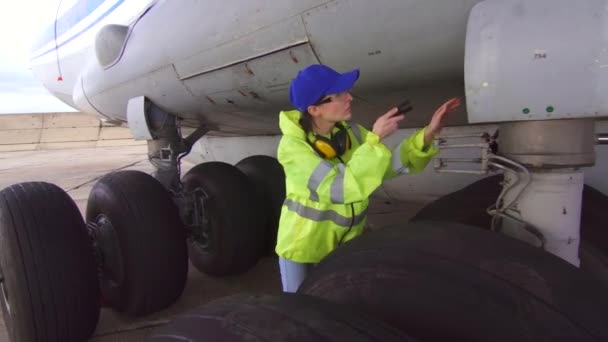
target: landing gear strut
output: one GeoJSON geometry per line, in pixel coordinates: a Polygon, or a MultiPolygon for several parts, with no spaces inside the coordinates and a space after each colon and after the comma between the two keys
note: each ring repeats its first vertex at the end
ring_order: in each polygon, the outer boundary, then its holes
{"type": "MultiPolygon", "coordinates": [[[[446,145],[446,137],[440,138],[440,145],[445,148],[468,147],[482,147],[482,156],[474,162],[481,164],[481,170],[469,170],[447,169],[446,165],[451,161],[463,161],[452,158],[440,158],[436,166],[441,172],[450,172],[487,174],[490,169],[504,171],[503,189],[486,212],[492,216],[489,228],[494,231],[498,231],[542,248],[575,266],[580,266],[579,251],[582,193],[585,179],[581,167],[591,166],[595,163],[594,144],[595,140],[594,121],[590,119],[531,121],[504,123],[500,125],[500,133],[492,137],[492,144],[498,141],[497,148],[490,150],[490,142],[474,145],[446,145]]],[[[449,213],[442,209],[433,215],[444,216],[449,213]]],[[[467,198],[466,203],[473,211],[475,207],[467,198]]],[[[463,216],[463,211],[454,216],[463,216]]]]}
{"type": "Polygon", "coordinates": [[[172,195],[188,234],[188,247],[190,260],[199,270],[212,275],[224,275],[240,273],[254,265],[261,254],[265,238],[263,214],[264,209],[256,195],[254,186],[247,176],[233,165],[219,162],[208,162],[195,167],[180,180],[180,160],[189,153],[194,143],[210,130],[205,126],[201,126],[186,138],[182,138],[179,123],[174,115],[165,112],[144,98],[136,98],[130,101],[128,114],[130,127],[135,137],[148,140],[149,160],[156,168],[155,177],[172,195]]]}
{"type": "Polygon", "coordinates": [[[162,110],[144,97],[138,97],[129,101],[128,110],[129,127],[135,139],[146,139],[148,144],[148,158],[151,164],[156,167],[155,178],[168,190],[176,193],[181,191],[180,174],[181,159],[189,153],[194,143],[209,131],[208,127],[202,125],[184,139],[181,135],[181,128],[176,116],[162,110]]]}

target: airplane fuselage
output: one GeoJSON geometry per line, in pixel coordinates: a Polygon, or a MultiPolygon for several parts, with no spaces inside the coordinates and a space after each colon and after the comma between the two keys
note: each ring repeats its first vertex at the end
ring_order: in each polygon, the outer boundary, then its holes
{"type": "MultiPolygon", "coordinates": [[[[114,171],[98,180],[87,201],[86,226],[65,191],[48,183],[16,184],[1,192],[0,248],[0,305],[17,340],[41,340],[34,335],[74,330],[75,341],[90,337],[98,318],[100,296],[113,308],[130,315],[143,315],[165,308],[182,294],[189,264],[212,276],[235,275],[253,266],[265,248],[291,243],[294,249],[275,248],[283,260],[306,264],[320,262],[297,291],[313,295],[316,288],[365,306],[379,299],[377,308],[364,307],[373,316],[410,317],[396,328],[411,324],[420,340],[439,339],[437,332],[467,340],[486,340],[511,335],[534,340],[568,336],[600,339],[608,335],[605,323],[608,236],[602,232],[606,199],[606,132],[608,73],[608,37],[596,34],[608,27],[608,0],[377,0],[195,1],[67,0],[34,50],[32,69],[52,93],[82,111],[127,124],[136,138],[147,140],[147,158],[155,168],[153,175],[132,171],[114,171]],[[284,140],[298,148],[277,158],[278,110],[289,109],[288,92],[292,78],[305,67],[319,62],[342,72],[357,68],[362,73],[353,90],[352,136],[407,98],[414,107],[399,131],[379,141],[368,133],[349,159],[328,161],[294,133],[284,140]],[[415,216],[431,221],[416,228],[405,214],[399,216],[403,226],[351,242],[343,237],[363,229],[369,196],[379,195],[389,199],[425,202],[447,194],[415,216]],[[436,136],[446,104],[419,139],[403,144],[405,138],[426,125],[438,106],[456,95],[466,100],[466,109],[450,114],[446,129],[436,136]],[[428,167],[415,165],[417,159],[428,161],[429,133],[440,152],[428,167]],[[198,164],[182,176],[181,161],[190,154],[198,164]],[[321,246],[330,254],[316,257],[304,250],[321,246]],[[71,305],[47,311],[48,298],[71,305]],[[451,193],[494,172],[499,174],[456,193],[451,193]],[[408,175],[384,180],[390,170],[408,175]],[[499,237],[499,232],[529,244],[499,237]],[[453,223],[482,227],[497,234],[453,223]],[[393,296],[396,289],[413,296],[393,296]],[[43,287],[37,279],[50,279],[43,287]]],[[[281,272],[286,280],[288,272],[281,259],[281,272]]],[[[180,330],[171,335],[185,340],[180,330]]]]}
{"type": "MultiPolygon", "coordinates": [[[[192,121],[212,125],[216,131],[233,135],[278,134],[277,111],[289,107],[287,92],[290,81],[298,71],[308,64],[323,63],[343,71],[360,68],[361,77],[353,91],[355,118],[363,123],[368,123],[407,96],[413,102],[417,115],[404,126],[411,127],[422,125],[430,112],[445,96],[462,94],[465,35],[468,12],[479,0],[453,1],[429,0],[364,2],[308,0],[304,1],[286,1],[276,4],[262,2],[180,1],[139,2],[139,6],[130,5],[131,16],[126,14],[127,1],[105,1],[100,5],[111,9],[105,18],[76,35],[74,39],[58,37],[63,42],[57,51],[40,49],[34,53],[33,70],[52,93],[81,110],[125,122],[127,100],[143,94],[163,109],[192,121]],[[123,34],[107,29],[108,23],[128,26],[123,34]],[[64,81],[57,81],[59,63],[64,81]]],[[[451,124],[466,123],[464,112],[451,120],[451,124]]]]}

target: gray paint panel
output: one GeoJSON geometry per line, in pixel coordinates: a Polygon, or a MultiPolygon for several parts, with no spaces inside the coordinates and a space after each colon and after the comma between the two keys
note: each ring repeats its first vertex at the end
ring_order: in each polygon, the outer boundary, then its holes
{"type": "Polygon", "coordinates": [[[361,68],[361,78],[357,85],[362,88],[387,89],[396,89],[430,80],[443,80],[447,78],[463,77],[464,54],[466,23],[469,11],[480,0],[413,0],[405,1],[377,0],[372,2],[364,0],[342,0],[318,7],[304,14],[303,18],[312,44],[321,62],[343,71],[357,68],[361,68]]]}
{"type": "Polygon", "coordinates": [[[290,82],[300,69],[307,65],[318,63],[314,53],[308,43],[284,50],[249,61],[187,79],[183,82],[190,90],[194,94],[202,99],[205,110],[214,110],[250,112],[261,120],[265,117],[271,117],[272,122],[276,122],[277,110],[281,108],[287,109],[292,107],[288,101],[288,90],[290,82]]]}
{"type": "Polygon", "coordinates": [[[102,109],[103,113],[115,119],[126,120],[126,115],[127,103],[132,98],[139,96],[145,96],[158,106],[169,112],[183,114],[191,113],[200,111],[201,105],[198,99],[190,94],[178,78],[172,66],[168,66],[138,78],[95,94],[92,96],[88,85],[92,83],[88,79],[84,78],[84,90],[94,107],[102,109]]]}
{"type": "Polygon", "coordinates": [[[300,16],[296,16],[281,22],[270,25],[247,35],[211,49],[201,52],[183,60],[175,63],[176,70],[181,79],[185,79],[242,62],[257,58],[262,56],[304,43],[308,41],[304,26],[300,16]]]}
{"type": "MultiPolygon", "coordinates": [[[[111,80],[102,80],[98,86],[102,89],[122,83],[171,64],[181,65],[178,72],[182,75],[203,70],[206,68],[196,63],[196,57],[188,63],[187,61],[200,54],[209,53],[216,48],[229,45],[233,42],[284,22],[289,18],[293,18],[305,11],[328,1],[318,0],[250,1],[209,0],[205,1],[191,0],[182,0],[178,1],[160,1],[144,16],[137,23],[133,29],[120,62],[109,69],[112,75],[111,80]]],[[[259,56],[256,45],[252,44],[241,49],[237,58],[223,54],[223,58],[237,59],[259,56]]],[[[214,59],[214,67],[221,66],[221,61],[214,59]]]]}

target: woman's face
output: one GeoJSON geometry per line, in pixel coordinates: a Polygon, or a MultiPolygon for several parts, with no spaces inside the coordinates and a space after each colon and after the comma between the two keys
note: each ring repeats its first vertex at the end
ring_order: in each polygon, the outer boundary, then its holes
{"type": "Polygon", "coordinates": [[[342,121],[348,120],[352,117],[351,109],[352,95],[347,91],[326,96],[315,105],[309,107],[309,113],[313,116],[325,121],[334,123],[342,121]]]}

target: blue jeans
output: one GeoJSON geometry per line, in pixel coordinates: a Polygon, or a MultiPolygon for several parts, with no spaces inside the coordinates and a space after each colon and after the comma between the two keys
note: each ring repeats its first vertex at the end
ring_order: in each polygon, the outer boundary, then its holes
{"type": "Polygon", "coordinates": [[[305,278],[308,272],[315,264],[299,263],[295,262],[279,257],[279,262],[282,284],[284,292],[295,293],[305,278]]]}

